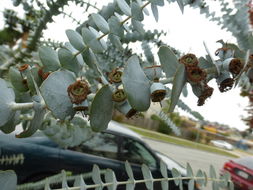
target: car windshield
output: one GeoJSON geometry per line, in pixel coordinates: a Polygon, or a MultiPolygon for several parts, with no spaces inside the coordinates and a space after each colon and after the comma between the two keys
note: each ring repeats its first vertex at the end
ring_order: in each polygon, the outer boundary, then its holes
{"type": "Polygon", "coordinates": [[[150,152],[147,148],[140,143],[135,140],[126,138],[125,137],[122,143],[121,154],[120,159],[123,161],[129,161],[130,163],[139,164],[143,164],[143,163],[149,166],[150,167],[156,167],[157,165],[156,159],[155,158],[150,152]]]}
{"type": "Polygon", "coordinates": [[[116,159],[118,158],[117,153],[118,155],[118,145],[117,138],[115,135],[107,133],[95,133],[93,137],[87,141],[78,146],[70,148],[72,150],[84,153],[92,154],[93,155],[100,156],[112,159],[116,159]]]}
{"type": "Polygon", "coordinates": [[[250,169],[253,170],[253,157],[241,157],[243,158],[234,159],[233,162],[237,163],[250,169]]]}

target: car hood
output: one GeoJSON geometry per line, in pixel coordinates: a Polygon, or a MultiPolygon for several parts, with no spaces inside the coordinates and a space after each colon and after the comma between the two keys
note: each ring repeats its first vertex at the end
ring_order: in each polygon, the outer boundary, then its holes
{"type": "Polygon", "coordinates": [[[183,176],[186,176],[187,172],[185,168],[177,162],[165,155],[159,152],[156,152],[156,155],[166,164],[168,169],[171,170],[174,168],[178,170],[183,176]]]}

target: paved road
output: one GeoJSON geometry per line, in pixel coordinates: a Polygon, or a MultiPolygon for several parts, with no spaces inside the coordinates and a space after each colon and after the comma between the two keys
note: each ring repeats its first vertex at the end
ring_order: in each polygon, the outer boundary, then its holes
{"type": "MultiPolygon", "coordinates": [[[[152,140],[145,138],[144,140],[155,150],[159,151],[167,155],[177,161],[184,166],[186,166],[187,162],[191,165],[195,173],[199,169],[201,169],[205,171],[209,176],[209,168],[211,164],[215,167],[217,173],[223,166],[223,164],[231,158],[229,157],[218,155],[211,153],[194,149],[188,148],[167,143],[152,140]]],[[[210,190],[210,184],[207,188],[203,188],[206,190],[210,190]]]]}

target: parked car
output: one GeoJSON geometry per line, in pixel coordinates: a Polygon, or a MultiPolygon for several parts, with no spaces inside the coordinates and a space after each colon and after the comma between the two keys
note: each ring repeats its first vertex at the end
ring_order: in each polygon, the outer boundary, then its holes
{"type": "MultiPolygon", "coordinates": [[[[161,177],[159,168],[160,160],[161,158],[168,166],[168,176],[172,178],[171,169],[174,167],[180,171],[184,176],[186,173],[185,168],[170,158],[160,153],[157,153],[150,148],[142,139],[139,135],[115,122],[110,122],[108,129],[100,133],[96,133],[92,138],[78,146],[65,149],[61,148],[55,143],[45,136],[38,136],[25,139],[15,139],[14,137],[4,136],[0,138],[0,147],[1,151],[0,162],[0,170],[5,170],[10,169],[15,170],[18,177],[18,183],[21,184],[27,182],[36,181],[52,175],[59,173],[63,170],[70,171],[75,174],[90,172],[94,164],[96,164],[102,169],[110,168],[115,172],[116,176],[119,181],[127,180],[128,178],[124,165],[126,160],[128,160],[132,167],[136,179],[143,179],[141,168],[141,164],[145,163],[151,170],[153,177],[156,178],[161,177]]],[[[170,189],[179,189],[175,185],[173,181],[170,181],[170,189]]],[[[144,184],[138,184],[136,189],[146,189],[144,184]]],[[[161,189],[160,183],[155,183],[155,189],[161,189]]],[[[185,179],[182,184],[186,187],[188,182],[185,179]]]]}
{"type": "Polygon", "coordinates": [[[234,149],[233,145],[232,145],[229,143],[225,141],[221,140],[211,140],[210,143],[215,146],[221,148],[223,148],[229,150],[233,150],[234,149]]]}
{"type": "Polygon", "coordinates": [[[225,163],[221,172],[222,174],[226,171],[230,173],[231,175],[231,179],[234,183],[235,187],[235,189],[240,190],[253,190],[253,157],[243,157],[237,159],[231,160],[225,163]]]}

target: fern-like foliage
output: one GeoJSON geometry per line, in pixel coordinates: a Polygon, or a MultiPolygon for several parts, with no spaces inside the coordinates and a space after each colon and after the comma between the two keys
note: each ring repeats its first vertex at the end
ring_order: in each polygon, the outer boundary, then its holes
{"type": "Polygon", "coordinates": [[[153,189],[154,182],[160,182],[163,190],[167,190],[169,187],[170,181],[174,181],[177,186],[181,189],[183,188],[183,181],[188,181],[188,190],[194,190],[196,182],[200,186],[206,186],[209,181],[212,183],[213,190],[221,188],[228,188],[231,190],[233,189],[233,184],[230,178],[229,173],[224,173],[224,176],[218,177],[212,165],[210,167],[210,174],[209,178],[204,171],[200,170],[194,175],[191,166],[187,163],[187,175],[183,177],[177,169],[173,168],[172,171],[172,175],[168,174],[167,167],[165,163],[161,161],[160,166],[161,178],[153,178],[152,173],[148,166],[143,164],[141,168],[143,176],[143,179],[135,179],[133,173],[131,166],[128,162],[125,162],[125,169],[129,179],[126,181],[117,181],[115,174],[111,169],[100,170],[98,166],[94,165],[91,173],[81,174],[73,176],[69,176],[64,171],[60,174],[53,176],[39,182],[26,184],[18,186],[16,190],[27,190],[40,188],[45,183],[45,190],[54,190],[50,186],[50,184],[61,183],[63,188],[57,190],[76,189],[85,189],[96,188],[103,189],[107,187],[109,189],[115,189],[119,186],[126,185],[128,190],[134,190],[136,185],[142,183],[146,185],[147,189],[153,189]],[[95,184],[86,184],[85,180],[91,177],[94,183],[95,184]],[[70,187],[67,183],[74,180],[74,184],[70,187]],[[101,176],[104,176],[104,182],[101,176]]]}

